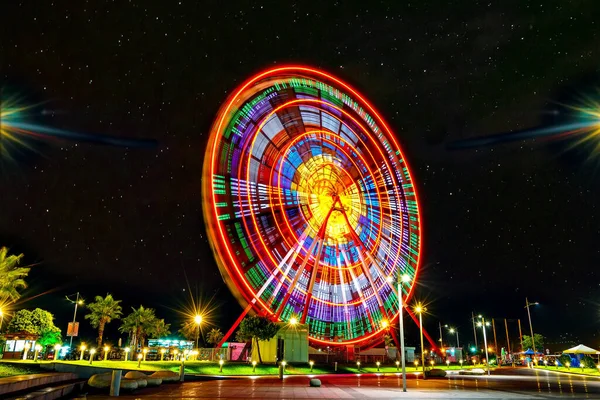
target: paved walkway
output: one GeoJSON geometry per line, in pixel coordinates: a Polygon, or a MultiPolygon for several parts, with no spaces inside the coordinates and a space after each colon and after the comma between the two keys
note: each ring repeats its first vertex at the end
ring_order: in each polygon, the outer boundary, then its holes
{"type": "MultiPolygon", "coordinates": [[[[164,385],[153,389],[142,389],[130,394],[122,393],[122,398],[129,399],[215,399],[374,399],[413,399],[436,398],[465,399],[535,399],[568,397],[573,398],[591,398],[600,399],[600,380],[577,379],[544,373],[525,376],[506,375],[502,376],[480,377],[455,376],[449,378],[424,380],[420,379],[408,379],[408,393],[402,393],[402,382],[399,376],[362,377],[353,375],[321,377],[322,387],[316,388],[309,387],[309,377],[287,377],[282,381],[275,378],[245,379],[189,382],[181,384],[164,385]]],[[[107,400],[111,397],[90,394],[88,398],[107,400]]]]}

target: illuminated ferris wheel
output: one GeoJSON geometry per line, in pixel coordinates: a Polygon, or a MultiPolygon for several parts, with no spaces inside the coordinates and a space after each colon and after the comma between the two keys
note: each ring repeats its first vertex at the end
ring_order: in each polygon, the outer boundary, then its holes
{"type": "Polygon", "coordinates": [[[280,321],[296,320],[308,325],[310,341],[331,345],[359,343],[375,339],[398,314],[398,294],[395,282],[399,274],[411,276],[411,284],[404,286],[404,296],[409,297],[418,272],[421,234],[418,204],[408,165],[392,132],[371,104],[349,85],[326,73],[311,68],[290,66],[267,70],[253,77],[236,89],[222,107],[212,128],[206,153],[203,176],[204,213],[211,244],[222,275],[228,286],[243,306],[280,321]]]}

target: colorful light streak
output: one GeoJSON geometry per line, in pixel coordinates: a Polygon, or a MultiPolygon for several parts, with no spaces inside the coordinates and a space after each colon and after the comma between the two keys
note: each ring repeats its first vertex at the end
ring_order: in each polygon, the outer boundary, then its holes
{"type": "Polygon", "coordinates": [[[283,321],[296,320],[308,324],[311,341],[329,344],[351,344],[381,337],[383,321],[391,321],[398,316],[397,288],[386,277],[407,274],[411,277],[411,285],[405,285],[406,299],[410,297],[418,274],[421,245],[421,229],[417,199],[409,170],[394,136],[374,108],[352,88],[335,77],[311,68],[290,66],[268,70],[250,79],[234,92],[221,109],[211,131],[205,159],[203,184],[204,212],[212,247],[224,279],[245,309],[283,321]]]}
{"type": "Polygon", "coordinates": [[[448,145],[449,149],[455,150],[494,146],[498,144],[523,140],[544,138],[547,139],[559,139],[572,141],[569,148],[588,145],[590,148],[590,156],[592,156],[600,154],[600,102],[590,97],[584,97],[580,99],[580,105],[575,106],[567,105],[563,105],[564,111],[557,115],[568,114],[569,120],[563,123],[548,125],[511,132],[506,132],[478,138],[468,139],[453,142],[448,145]]]}
{"type": "Polygon", "coordinates": [[[50,127],[32,122],[36,105],[24,106],[22,101],[15,97],[0,97],[0,159],[13,160],[13,154],[24,149],[33,150],[32,143],[36,141],[58,139],[79,142],[83,142],[123,147],[140,148],[149,148],[157,145],[156,140],[142,139],[134,139],[102,135],[79,133],[50,127]]]}

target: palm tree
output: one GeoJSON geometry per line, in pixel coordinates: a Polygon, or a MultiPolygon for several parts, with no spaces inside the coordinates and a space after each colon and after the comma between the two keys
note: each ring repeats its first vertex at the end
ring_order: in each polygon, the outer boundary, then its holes
{"type": "Polygon", "coordinates": [[[8,255],[8,248],[4,247],[0,247],[0,303],[9,300],[13,302],[19,299],[20,297],[19,289],[23,289],[27,287],[26,283],[24,279],[30,271],[30,268],[18,266],[24,254],[16,255],[8,255]]]}
{"type": "Polygon", "coordinates": [[[106,324],[111,322],[114,319],[120,318],[122,314],[122,309],[120,305],[121,300],[114,300],[111,294],[107,294],[106,297],[98,296],[95,297],[95,301],[87,305],[90,312],[85,317],[86,319],[90,319],[90,323],[94,328],[98,328],[98,336],[97,340],[98,348],[101,347],[103,339],[103,334],[106,324]]]}
{"type": "Polygon", "coordinates": [[[144,345],[145,339],[153,328],[156,322],[155,310],[141,306],[137,309],[132,308],[132,312],[128,316],[124,318],[121,326],[119,329],[120,332],[130,332],[131,338],[130,346],[135,349],[139,343],[142,348],[144,345]]]}
{"type": "Polygon", "coordinates": [[[153,325],[149,330],[147,335],[153,337],[151,338],[159,339],[163,337],[167,336],[171,333],[169,329],[170,329],[170,324],[165,323],[165,320],[156,318],[153,325]]]}
{"type": "Polygon", "coordinates": [[[215,347],[220,343],[224,336],[220,329],[216,328],[212,328],[209,332],[207,336],[207,342],[210,344],[214,345],[215,347]]]}

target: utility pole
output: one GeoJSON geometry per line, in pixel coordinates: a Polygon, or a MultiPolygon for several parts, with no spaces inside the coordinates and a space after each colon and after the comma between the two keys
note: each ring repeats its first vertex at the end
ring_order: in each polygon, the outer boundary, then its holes
{"type": "Polygon", "coordinates": [[[472,311],[472,318],[473,328],[474,336],[475,346],[477,350],[478,348],[477,338],[476,331],[476,324],[474,314],[472,311]]]}
{"type": "Polygon", "coordinates": [[[441,322],[439,322],[439,326],[440,340],[440,351],[443,351],[444,345],[443,347],[443,342],[442,329],[441,322]]]}
{"type": "Polygon", "coordinates": [[[70,338],[70,343],[69,347],[72,348],[72,344],[74,335],[73,334],[75,329],[76,323],[76,318],[78,307],[78,305],[82,305],[84,300],[80,300],[80,294],[78,291],[76,294],[76,299],[74,302],[67,297],[67,299],[75,304],[73,321],[72,324],[72,330],[70,338]]]}
{"type": "Polygon", "coordinates": [[[522,352],[526,350],[523,347],[523,340],[522,336],[521,323],[520,319],[518,319],[518,323],[519,333],[520,338],[521,350],[522,352]]]}
{"type": "MultiPolygon", "coordinates": [[[[528,315],[530,328],[531,336],[533,351],[533,359],[537,361],[536,354],[535,342],[534,338],[534,334],[533,330],[532,325],[530,310],[530,306],[540,304],[537,302],[533,303],[529,303],[527,297],[526,300],[526,304],[525,308],[527,308],[528,315]]],[[[534,365],[538,363],[534,361],[534,365]]]]}
{"type": "Polygon", "coordinates": [[[498,360],[498,350],[497,339],[496,335],[495,322],[494,318],[492,318],[492,323],[494,338],[495,349],[496,357],[497,362],[498,360]]]}

